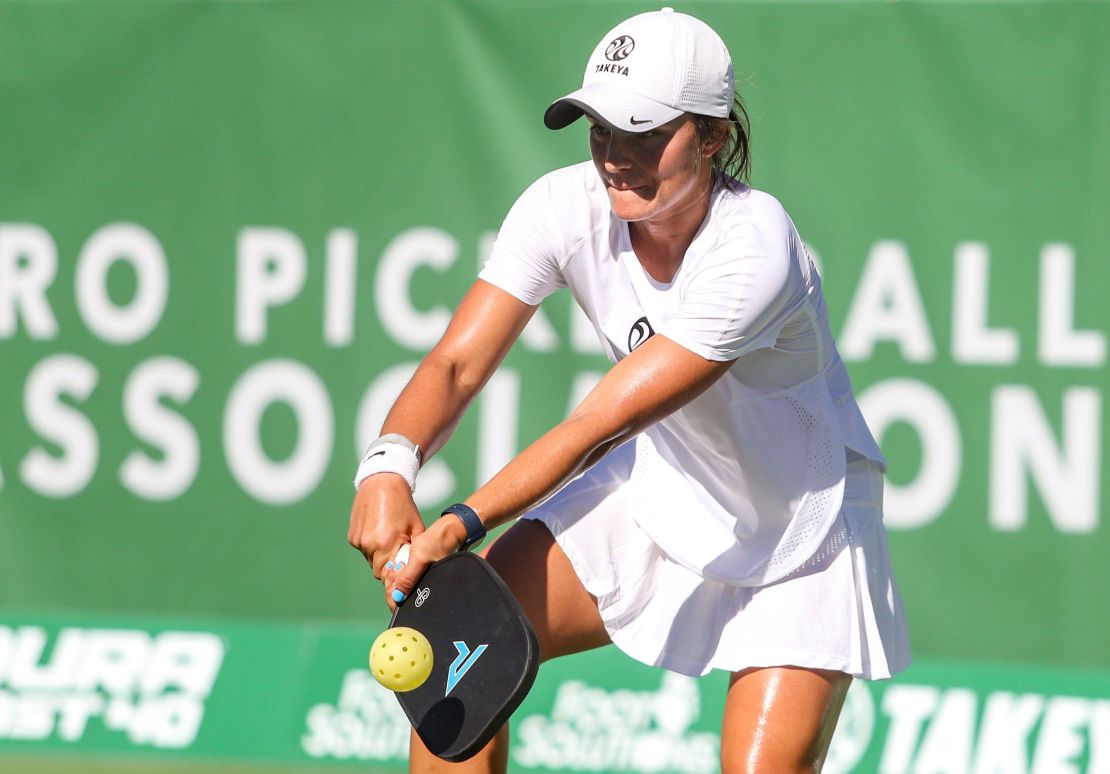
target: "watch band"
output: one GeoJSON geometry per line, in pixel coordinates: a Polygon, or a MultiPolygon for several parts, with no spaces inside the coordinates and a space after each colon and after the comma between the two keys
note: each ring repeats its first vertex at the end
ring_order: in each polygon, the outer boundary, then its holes
{"type": "Polygon", "coordinates": [[[450,514],[459,517],[466,529],[467,534],[460,550],[468,550],[482,541],[487,533],[476,511],[465,503],[456,503],[443,510],[441,518],[450,514]]]}

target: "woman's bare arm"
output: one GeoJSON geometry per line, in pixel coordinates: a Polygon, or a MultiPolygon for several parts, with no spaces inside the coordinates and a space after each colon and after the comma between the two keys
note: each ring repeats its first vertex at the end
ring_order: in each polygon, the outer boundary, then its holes
{"type": "MultiPolygon", "coordinates": [[[[559,489],[566,482],[602,458],[605,453],[700,395],[728,370],[732,362],[706,360],[660,334],[654,336],[612,369],[567,419],[539,438],[466,500],[489,529],[512,520],[559,489]]],[[[394,587],[407,595],[427,565],[459,547],[466,534],[460,519],[440,519],[420,541],[414,541],[408,568],[392,577],[394,587]]]]}
{"type": "MultiPolygon", "coordinates": [[[[442,447],[456,427],[467,407],[498,366],[536,309],[490,284],[479,279],[462,299],[442,339],[424,359],[388,414],[381,432],[402,434],[419,446],[425,461],[442,447]]],[[[422,532],[424,528],[407,483],[399,474],[380,473],[362,481],[353,503],[347,541],[364,554],[376,577],[382,577],[383,567],[403,544],[422,532]]]]}

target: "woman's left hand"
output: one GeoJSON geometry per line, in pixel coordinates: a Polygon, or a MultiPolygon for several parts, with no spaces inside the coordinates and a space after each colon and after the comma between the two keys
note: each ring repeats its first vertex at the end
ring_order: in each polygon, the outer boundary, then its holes
{"type": "Polygon", "coordinates": [[[431,564],[457,551],[465,541],[467,530],[460,519],[452,516],[444,518],[440,518],[424,531],[414,537],[410,545],[409,561],[398,568],[394,567],[386,570],[382,579],[385,585],[386,601],[392,611],[412,593],[418,581],[431,564]]]}

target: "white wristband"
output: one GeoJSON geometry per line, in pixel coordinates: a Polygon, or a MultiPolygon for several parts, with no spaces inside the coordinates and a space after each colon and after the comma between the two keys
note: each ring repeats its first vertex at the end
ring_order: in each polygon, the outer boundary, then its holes
{"type": "Polygon", "coordinates": [[[411,492],[415,492],[416,477],[420,466],[418,452],[400,443],[388,442],[383,443],[377,442],[370,446],[365,457],[361,461],[354,480],[356,490],[365,479],[379,473],[394,473],[401,476],[408,484],[411,492]]]}

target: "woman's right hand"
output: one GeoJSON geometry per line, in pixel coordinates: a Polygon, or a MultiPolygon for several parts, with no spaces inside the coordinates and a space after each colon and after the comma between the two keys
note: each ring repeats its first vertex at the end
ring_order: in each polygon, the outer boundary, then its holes
{"type": "Polygon", "coordinates": [[[414,537],[424,531],[424,525],[407,483],[401,476],[391,473],[379,473],[364,480],[357,491],[352,508],[348,536],[349,544],[363,554],[370,565],[375,578],[382,580],[385,564],[392,559],[403,544],[411,542],[414,537]]]}

